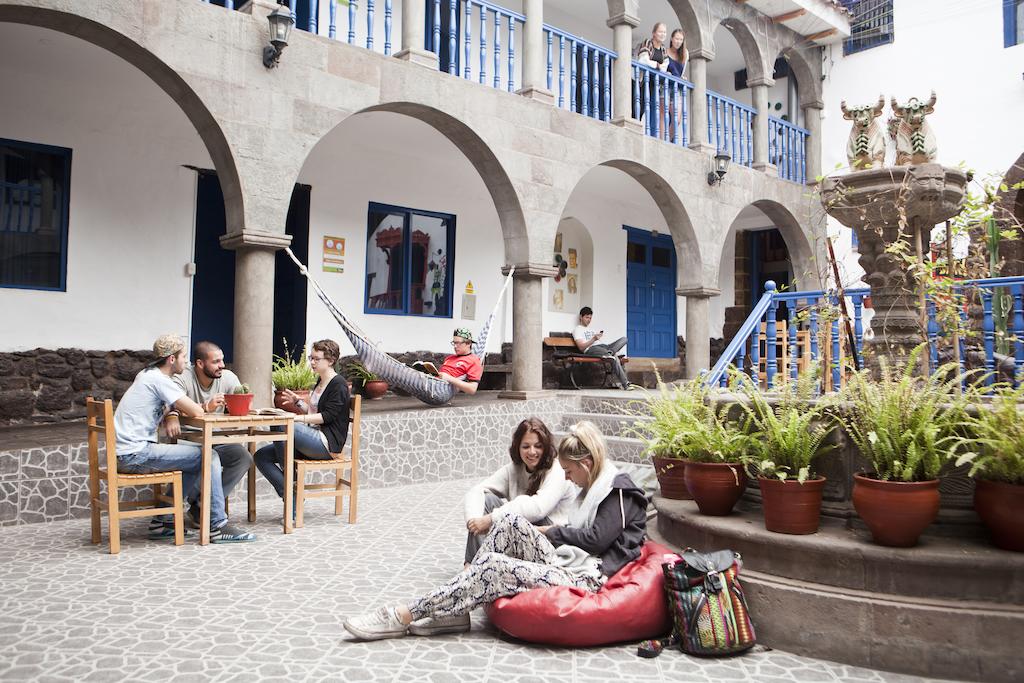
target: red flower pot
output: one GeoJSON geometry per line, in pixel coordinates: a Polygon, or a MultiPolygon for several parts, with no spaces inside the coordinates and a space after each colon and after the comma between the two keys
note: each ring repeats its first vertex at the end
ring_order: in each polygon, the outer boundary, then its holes
{"type": "Polygon", "coordinates": [[[657,456],[652,457],[662,497],[670,499],[685,500],[692,500],[693,496],[689,492],[685,482],[685,461],[681,459],[657,456]]]}
{"type": "MultiPolygon", "coordinates": [[[[294,405],[287,397],[281,389],[274,392],[274,407],[296,414],[305,414],[305,411],[294,405]]],[[[310,390],[294,390],[293,393],[308,403],[310,394],[310,390]]]]}
{"type": "Polygon", "coordinates": [[[371,380],[363,384],[363,395],[369,400],[380,399],[387,392],[388,384],[385,380],[371,380]]]}
{"type": "Polygon", "coordinates": [[[244,416],[249,414],[254,397],[250,392],[249,394],[225,394],[224,397],[227,411],[229,415],[236,416],[244,416]]]}
{"type": "Polygon", "coordinates": [[[685,483],[703,515],[724,516],[730,514],[733,507],[743,493],[747,483],[747,476],[741,464],[737,463],[709,463],[687,462],[685,469],[685,483]]]}
{"type": "Polygon", "coordinates": [[[985,480],[976,480],[974,503],[975,510],[990,531],[994,545],[1003,549],[1024,553],[1024,486],[985,480]]]}
{"type": "Polygon", "coordinates": [[[819,528],[822,494],[826,479],[822,477],[807,480],[801,483],[796,480],[782,480],[758,476],[761,493],[766,529],[773,532],[799,535],[815,533],[819,528]]]}
{"type": "Polygon", "coordinates": [[[882,481],[863,474],[856,474],[852,499],[856,511],[870,529],[874,541],[881,545],[897,547],[910,547],[916,545],[925,528],[936,519],[940,504],[939,479],[921,482],[906,482],[882,481]]]}

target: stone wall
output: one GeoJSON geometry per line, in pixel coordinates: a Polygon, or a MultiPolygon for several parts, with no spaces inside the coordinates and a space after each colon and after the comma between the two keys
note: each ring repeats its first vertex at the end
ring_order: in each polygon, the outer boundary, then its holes
{"type": "Polygon", "coordinates": [[[102,399],[108,398],[119,399],[142,367],[151,359],[150,351],[87,351],[65,348],[54,350],[45,349],[0,353],[0,427],[23,424],[48,423],[82,419],[85,415],[85,398],[90,395],[102,399]]]}

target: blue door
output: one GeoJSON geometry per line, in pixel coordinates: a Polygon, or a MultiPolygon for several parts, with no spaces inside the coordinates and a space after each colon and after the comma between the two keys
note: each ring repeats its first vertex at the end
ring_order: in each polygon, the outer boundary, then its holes
{"type": "Polygon", "coordinates": [[[629,355],[643,357],[662,357],[669,358],[677,356],[676,310],[676,262],[674,246],[670,236],[624,226],[627,234],[627,347],[629,355]]]}

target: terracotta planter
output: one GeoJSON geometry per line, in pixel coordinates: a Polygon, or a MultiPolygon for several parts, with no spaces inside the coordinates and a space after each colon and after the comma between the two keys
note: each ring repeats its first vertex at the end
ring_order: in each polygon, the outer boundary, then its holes
{"type": "Polygon", "coordinates": [[[388,383],[383,380],[373,380],[364,383],[363,388],[363,395],[369,400],[381,399],[387,391],[388,383]]]}
{"type": "Polygon", "coordinates": [[[978,479],[976,483],[974,506],[979,516],[990,531],[994,545],[1003,549],[1024,553],[1024,486],[978,479]]]}
{"type": "Polygon", "coordinates": [[[227,413],[233,416],[243,416],[248,415],[255,395],[250,393],[248,394],[224,394],[227,413]]]}
{"type": "Polygon", "coordinates": [[[773,532],[799,535],[815,533],[819,528],[822,494],[826,479],[822,477],[807,480],[801,484],[795,480],[783,480],[758,476],[761,493],[766,529],[773,532]]]}
{"type": "Polygon", "coordinates": [[[916,545],[925,528],[936,519],[940,504],[939,479],[922,482],[898,482],[878,480],[862,474],[856,474],[852,499],[856,511],[869,528],[876,544],[895,547],[910,547],[916,545]]]}
{"type": "MultiPolygon", "coordinates": [[[[274,392],[274,407],[296,414],[305,414],[305,411],[294,405],[284,394],[280,389],[274,392]]],[[[292,392],[308,403],[310,394],[310,390],[295,390],[292,392]]]]}
{"type": "Polygon", "coordinates": [[[676,458],[653,456],[653,461],[662,496],[669,499],[684,500],[692,500],[693,496],[689,492],[685,482],[685,467],[686,461],[676,458]]]}
{"type": "Polygon", "coordinates": [[[702,514],[712,516],[724,516],[730,514],[733,507],[743,493],[747,483],[747,476],[741,464],[735,463],[707,463],[687,462],[685,469],[685,483],[702,514]]]}

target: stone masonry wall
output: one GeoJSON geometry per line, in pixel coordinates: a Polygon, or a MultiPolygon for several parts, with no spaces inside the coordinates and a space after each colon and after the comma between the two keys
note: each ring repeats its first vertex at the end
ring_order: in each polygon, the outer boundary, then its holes
{"type": "Polygon", "coordinates": [[[130,385],[136,374],[152,358],[149,351],[116,350],[112,351],[85,351],[78,349],[36,350],[0,353],[0,427],[24,424],[60,422],[85,418],[85,398],[90,395],[99,399],[111,398],[118,400],[130,385]]]}

